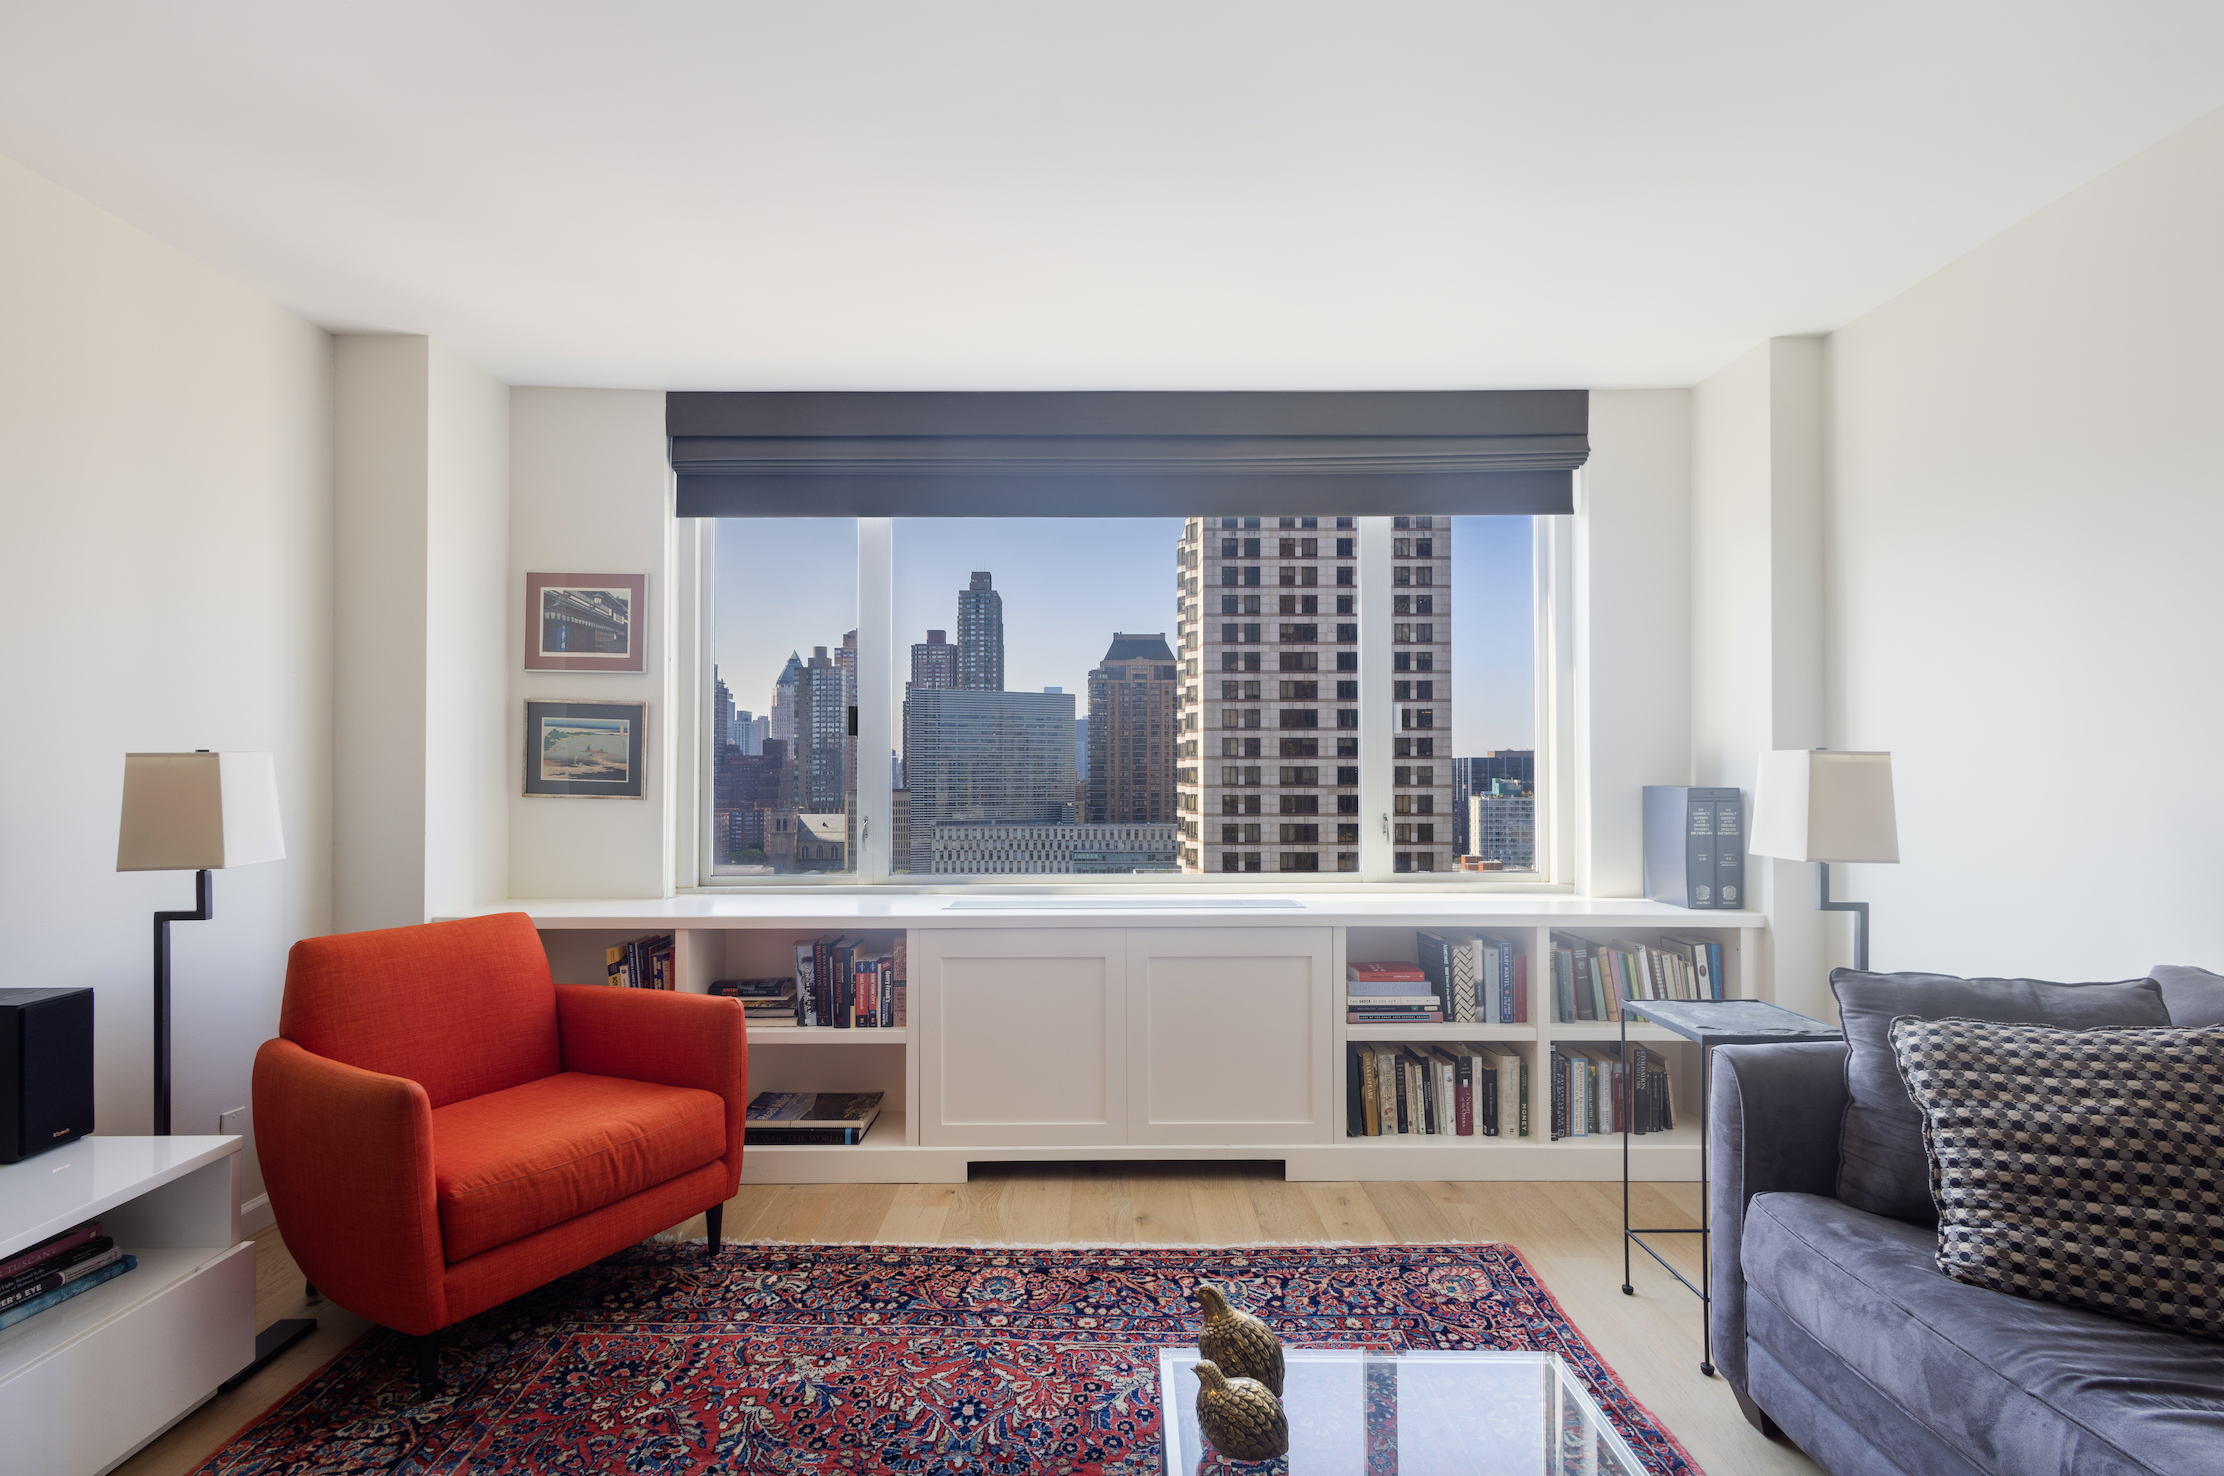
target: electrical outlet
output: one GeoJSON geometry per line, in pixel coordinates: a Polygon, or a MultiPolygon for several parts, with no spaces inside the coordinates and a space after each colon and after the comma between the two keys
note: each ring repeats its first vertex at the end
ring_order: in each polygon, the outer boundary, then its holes
{"type": "Polygon", "coordinates": [[[247,1135],[248,1129],[249,1107],[241,1106],[219,1114],[217,1131],[221,1134],[230,1135],[247,1135]]]}

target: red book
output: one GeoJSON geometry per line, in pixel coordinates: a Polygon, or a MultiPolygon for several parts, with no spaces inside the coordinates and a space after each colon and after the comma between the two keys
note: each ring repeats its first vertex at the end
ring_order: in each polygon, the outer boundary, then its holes
{"type": "Polygon", "coordinates": [[[1352,963],[1347,966],[1348,977],[1362,981],[1422,981],[1427,977],[1417,964],[1406,961],[1383,961],[1364,963],[1352,963]]]}
{"type": "Polygon", "coordinates": [[[56,1259],[100,1236],[103,1232],[99,1222],[93,1221],[76,1227],[26,1249],[0,1265],[0,1280],[11,1278],[42,1264],[56,1259]]]}

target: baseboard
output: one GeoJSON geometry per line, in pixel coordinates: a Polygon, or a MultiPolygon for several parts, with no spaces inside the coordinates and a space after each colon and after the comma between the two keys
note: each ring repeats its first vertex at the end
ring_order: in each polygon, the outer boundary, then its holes
{"type": "Polygon", "coordinates": [[[267,1194],[262,1194],[243,1202],[240,1207],[240,1228],[243,1236],[251,1236],[263,1229],[271,1227],[275,1222],[267,1194]]]}

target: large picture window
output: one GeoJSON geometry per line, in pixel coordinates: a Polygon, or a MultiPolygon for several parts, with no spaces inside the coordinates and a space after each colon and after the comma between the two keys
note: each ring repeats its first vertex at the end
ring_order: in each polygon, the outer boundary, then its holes
{"type": "Polygon", "coordinates": [[[710,522],[708,880],[717,885],[812,878],[937,884],[1038,877],[1047,881],[1406,880],[1552,880],[1541,800],[1550,777],[1538,740],[1549,519],[1524,516],[1198,514],[1190,517],[1078,518],[721,519],[710,522]]]}

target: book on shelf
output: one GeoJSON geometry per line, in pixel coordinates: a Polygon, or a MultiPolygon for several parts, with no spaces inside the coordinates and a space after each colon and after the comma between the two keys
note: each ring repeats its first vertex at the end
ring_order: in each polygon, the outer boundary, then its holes
{"type": "Polygon", "coordinates": [[[619,987],[671,990],[676,988],[675,936],[663,933],[606,947],[606,983],[619,987]]]}
{"type": "Polygon", "coordinates": [[[1441,1023],[1443,1019],[1442,1010],[1414,1007],[1373,1008],[1347,1008],[1347,1023],[1377,1023],[1402,1024],[1441,1023]]]}
{"type": "Polygon", "coordinates": [[[24,1249],[0,1264],[0,1329],[16,1325],[137,1267],[136,1259],[114,1244],[98,1221],[88,1221],[24,1249]]]}
{"type": "Polygon", "coordinates": [[[1740,907],[1743,840],[1738,789],[1686,786],[1644,786],[1642,801],[1644,895],[1649,899],[1689,909],[1719,909],[1740,907]]]}
{"type": "Polygon", "coordinates": [[[906,939],[899,933],[889,951],[883,954],[863,940],[852,941],[839,934],[798,940],[792,944],[795,972],[792,981],[793,1023],[804,1027],[850,1029],[895,1028],[906,1024],[904,977],[906,939]]]}
{"type": "Polygon", "coordinates": [[[76,1250],[105,1233],[100,1221],[92,1220],[58,1233],[18,1252],[0,1264],[0,1284],[76,1250]]]}
{"type": "Polygon", "coordinates": [[[799,1145],[853,1145],[863,1140],[880,1113],[883,1093],[761,1092],[751,1099],[745,1114],[745,1145],[750,1146],[799,1145]]]}
{"type": "Polygon", "coordinates": [[[1346,971],[1347,991],[1368,994],[1426,994],[1432,992],[1428,975],[1416,964],[1400,961],[1349,964],[1346,971]]]}

